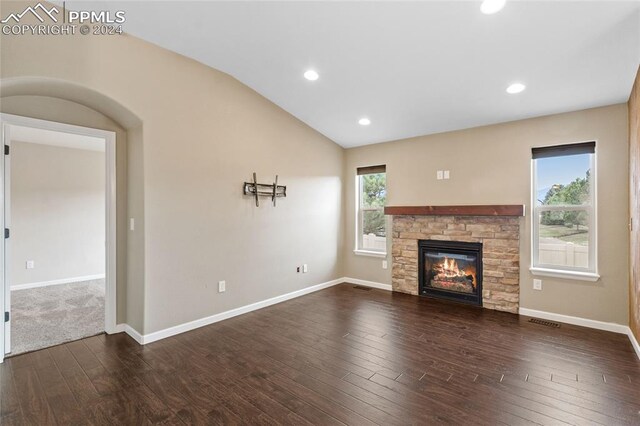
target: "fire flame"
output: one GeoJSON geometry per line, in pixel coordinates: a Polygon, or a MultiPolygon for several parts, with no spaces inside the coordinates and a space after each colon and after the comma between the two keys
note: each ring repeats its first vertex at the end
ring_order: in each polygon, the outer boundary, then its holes
{"type": "Polygon", "coordinates": [[[456,261],[455,259],[449,259],[445,257],[442,268],[445,275],[448,276],[452,277],[456,276],[460,276],[461,274],[456,261]]]}
{"type": "Polygon", "coordinates": [[[446,257],[445,258],[441,265],[442,270],[442,274],[447,278],[464,276],[473,276],[473,286],[476,287],[476,273],[475,268],[470,266],[463,271],[459,269],[458,265],[455,259],[450,259],[446,257]]]}

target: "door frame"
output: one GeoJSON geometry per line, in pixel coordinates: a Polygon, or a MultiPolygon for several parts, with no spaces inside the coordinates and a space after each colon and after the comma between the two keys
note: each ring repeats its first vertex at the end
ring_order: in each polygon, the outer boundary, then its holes
{"type": "MultiPolygon", "coordinates": [[[[105,140],[105,245],[105,330],[109,335],[117,332],[116,318],[117,308],[116,290],[117,286],[117,255],[116,246],[117,240],[116,211],[116,136],[115,132],[14,115],[0,113],[1,141],[3,145],[10,141],[10,126],[15,125],[101,138],[105,140]]],[[[7,256],[10,246],[11,238],[4,239],[0,245],[0,306],[4,312],[10,312],[10,289],[6,279],[7,273],[7,256]]],[[[5,211],[10,202],[5,187],[8,183],[4,171],[8,171],[10,156],[3,155],[0,164],[0,201],[2,205],[0,212],[1,229],[10,227],[10,223],[5,211]]],[[[4,322],[0,329],[0,362],[2,362],[7,351],[10,347],[10,328],[11,322],[4,322]]]]}

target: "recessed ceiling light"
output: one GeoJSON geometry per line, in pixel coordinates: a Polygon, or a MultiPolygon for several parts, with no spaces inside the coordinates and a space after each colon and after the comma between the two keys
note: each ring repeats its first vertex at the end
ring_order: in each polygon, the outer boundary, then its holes
{"type": "Polygon", "coordinates": [[[304,76],[307,80],[312,81],[318,80],[319,76],[319,74],[314,70],[310,70],[312,69],[308,70],[304,73],[304,76]]]}
{"type": "Polygon", "coordinates": [[[484,0],[482,3],[480,8],[482,13],[487,14],[493,14],[499,11],[505,6],[506,0],[484,0]]]}
{"type": "Polygon", "coordinates": [[[506,92],[510,94],[515,94],[520,93],[526,89],[525,85],[521,83],[514,83],[507,87],[506,92]]]}
{"type": "Polygon", "coordinates": [[[363,118],[359,119],[358,123],[363,126],[367,126],[371,124],[371,123],[370,119],[365,117],[366,118],[363,118]]]}

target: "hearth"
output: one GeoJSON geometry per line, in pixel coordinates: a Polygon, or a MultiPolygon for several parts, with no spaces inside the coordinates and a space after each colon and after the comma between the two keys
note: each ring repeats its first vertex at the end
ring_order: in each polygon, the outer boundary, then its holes
{"type": "Polygon", "coordinates": [[[419,294],[421,295],[458,301],[464,303],[482,306],[482,243],[454,241],[426,240],[418,240],[419,256],[419,294]]]}

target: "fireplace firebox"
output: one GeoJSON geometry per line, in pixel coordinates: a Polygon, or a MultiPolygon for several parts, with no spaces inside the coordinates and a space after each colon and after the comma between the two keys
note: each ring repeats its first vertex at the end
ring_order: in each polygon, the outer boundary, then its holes
{"type": "Polygon", "coordinates": [[[482,243],[432,240],[418,240],[419,256],[419,294],[426,296],[452,300],[464,303],[482,306],[482,243]]]}

